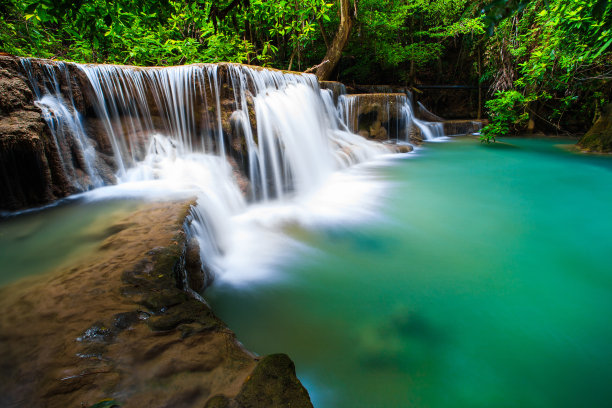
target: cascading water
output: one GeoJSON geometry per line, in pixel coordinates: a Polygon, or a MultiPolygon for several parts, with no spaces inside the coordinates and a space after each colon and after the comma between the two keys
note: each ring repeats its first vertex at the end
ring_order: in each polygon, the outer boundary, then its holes
{"type": "Polygon", "coordinates": [[[424,140],[431,141],[440,141],[445,136],[444,131],[444,127],[442,122],[431,122],[419,119],[415,116],[412,104],[409,98],[405,98],[404,102],[401,106],[401,111],[405,118],[405,123],[410,123],[417,127],[420,130],[424,140]]]}
{"type": "MultiPolygon", "coordinates": [[[[330,206],[347,204],[343,199],[359,202],[354,194],[373,195],[373,183],[363,183],[358,187],[344,179],[338,179],[337,170],[389,152],[388,148],[360,137],[348,131],[340,120],[328,91],[321,91],[314,76],[292,74],[228,64],[218,65],[205,64],[170,68],[141,68],[95,65],[79,65],[94,89],[96,111],[108,136],[117,165],[118,186],[111,189],[121,195],[133,190],[168,195],[177,191],[198,197],[191,232],[198,238],[202,258],[210,269],[228,279],[241,280],[245,272],[258,274],[257,259],[266,264],[269,251],[277,251],[289,242],[281,231],[286,222],[312,221],[305,214],[328,215],[330,206]],[[338,186],[329,191],[329,181],[353,186],[350,195],[338,186]],[[314,193],[322,189],[327,191],[325,200],[314,193]],[[236,177],[241,171],[248,176],[236,177]],[[243,193],[251,200],[250,206],[243,193]]],[[[91,196],[109,195],[108,189],[101,189],[91,196]]]]}
{"type": "MultiPolygon", "coordinates": [[[[202,258],[213,271],[236,269],[235,260],[241,257],[249,260],[242,250],[250,245],[264,253],[253,230],[272,243],[281,223],[298,221],[309,222],[300,211],[322,214],[337,213],[330,208],[349,197],[356,203],[355,191],[369,196],[372,183],[365,183],[358,187],[342,178],[342,184],[352,185],[353,193],[336,186],[334,192],[329,189],[330,180],[338,179],[336,171],[389,152],[388,147],[369,141],[358,135],[361,110],[359,97],[341,94],[335,106],[332,91],[321,90],[315,76],[285,73],[231,64],[200,64],[188,66],[164,68],[143,68],[103,65],[77,65],[89,82],[94,110],[107,139],[108,151],[113,153],[118,187],[96,191],[92,196],[130,192],[170,195],[177,192],[188,193],[199,198],[192,225],[200,244],[202,258]],[[313,193],[326,189],[327,198],[322,200],[313,193]],[[273,217],[266,214],[268,208],[275,208],[273,217]],[[328,207],[324,212],[319,207],[324,201],[328,207]],[[240,236],[249,235],[249,245],[240,236]]],[[[40,107],[51,131],[66,173],[79,191],[103,185],[96,166],[97,154],[85,132],[82,118],[75,106],[68,69],[64,63],[44,66],[43,80],[34,77],[30,61],[25,59],[21,61],[30,79],[40,107]],[[79,173],[72,165],[76,160],[89,178],[79,177],[79,173]],[[56,72],[66,76],[67,91],[61,87],[56,72]]],[[[436,140],[442,133],[442,125],[416,119],[406,94],[389,94],[371,131],[376,131],[376,138],[408,143],[412,132],[418,127],[426,140],[436,140]]]]}
{"type": "Polygon", "coordinates": [[[337,109],[343,122],[351,132],[368,133],[371,138],[379,138],[383,137],[398,142],[409,143],[412,134],[419,131],[425,141],[442,141],[444,136],[444,125],[440,122],[431,122],[419,119],[415,115],[410,97],[406,94],[355,94],[353,95],[343,95],[339,97],[337,109]]]}
{"type": "Polygon", "coordinates": [[[86,135],[82,123],[81,116],[75,107],[70,78],[66,65],[60,62],[55,65],[45,65],[42,70],[43,76],[40,83],[34,75],[30,60],[21,58],[21,63],[29,79],[36,98],[35,104],[41,109],[42,115],[50,130],[54,140],[55,146],[65,174],[73,187],[78,191],[82,191],[101,186],[103,182],[95,167],[96,157],[95,149],[86,135]],[[66,78],[68,100],[66,100],[61,88],[56,69],[66,78]]]}

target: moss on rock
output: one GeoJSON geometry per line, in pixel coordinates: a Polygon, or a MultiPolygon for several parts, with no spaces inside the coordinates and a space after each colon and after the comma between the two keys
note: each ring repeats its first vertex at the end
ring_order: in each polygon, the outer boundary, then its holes
{"type": "Polygon", "coordinates": [[[598,119],[588,132],[584,135],[578,143],[578,146],[586,152],[605,153],[612,153],[612,103],[609,103],[604,109],[602,116],[598,119]]]}
{"type": "Polygon", "coordinates": [[[235,400],[240,408],[273,408],[290,407],[294,408],[307,407],[313,408],[308,393],[296,377],[294,364],[286,354],[273,354],[265,357],[260,361],[251,374],[246,380],[235,400]]]}

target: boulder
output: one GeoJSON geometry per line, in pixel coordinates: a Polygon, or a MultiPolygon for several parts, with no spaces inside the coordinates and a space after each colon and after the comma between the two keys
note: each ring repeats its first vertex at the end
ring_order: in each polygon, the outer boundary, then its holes
{"type": "Polygon", "coordinates": [[[578,145],[583,151],[599,153],[612,153],[612,103],[608,103],[604,108],[602,116],[598,119],[588,132],[582,137],[578,143],[578,145]]]}

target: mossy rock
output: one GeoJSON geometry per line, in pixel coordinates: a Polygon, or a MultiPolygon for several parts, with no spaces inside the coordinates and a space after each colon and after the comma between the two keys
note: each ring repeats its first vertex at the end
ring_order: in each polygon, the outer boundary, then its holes
{"type": "Polygon", "coordinates": [[[604,153],[612,153],[612,103],[610,103],[604,108],[604,112],[602,115],[585,135],[581,139],[578,143],[578,146],[585,151],[589,152],[604,153]]]}
{"type": "Polygon", "coordinates": [[[247,379],[235,399],[239,407],[244,408],[313,408],[307,391],[296,377],[294,364],[286,354],[273,354],[265,357],[261,360],[247,379]]]}
{"type": "Polygon", "coordinates": [[[150,318],[147,321],[148,326],[154,331],[167,331],[175,329],[182,324],[199,323],[210,330],[219,328],[219,322],[214,316],[210,310],[200,302],[194,299],[186,299],[183,302],[166,310],[162,314],[150,318]]]}

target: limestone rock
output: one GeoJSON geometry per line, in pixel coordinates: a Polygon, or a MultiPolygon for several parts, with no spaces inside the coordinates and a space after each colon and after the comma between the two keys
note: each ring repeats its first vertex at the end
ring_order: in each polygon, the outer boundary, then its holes
{"type": "Polygon", "coordinates": [[[582,137],[578,143],[578,146],[587,152],[606,153],[612,153],[612,103],[609,103],[604,109],[602,116],[598,119],[588,132],[582,137]]]}

